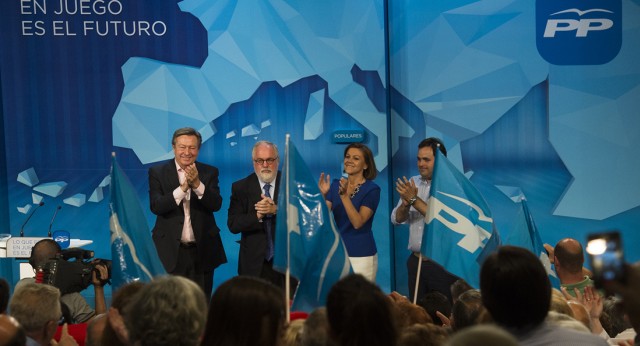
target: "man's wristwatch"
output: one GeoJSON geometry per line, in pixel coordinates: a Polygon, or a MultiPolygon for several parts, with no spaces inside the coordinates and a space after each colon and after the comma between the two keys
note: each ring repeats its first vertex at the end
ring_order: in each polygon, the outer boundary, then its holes
{"type": "Polygon", "coordinates": [[[408,205],[411,206],[417,201],[417,196],[413,196],[415,197],[412,197],[409,201],[408,205]]]}

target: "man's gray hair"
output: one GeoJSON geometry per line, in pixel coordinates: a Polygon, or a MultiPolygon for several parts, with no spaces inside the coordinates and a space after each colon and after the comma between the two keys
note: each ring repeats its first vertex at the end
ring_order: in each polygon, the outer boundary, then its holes
{"type": "Polygon", "coordinates": [[[260,146],[264,146],[263,145],[272,147],[274,150],[277,159],[278,157],[279,159],[279,154],[277,146],[273,143],[269,141],[263,140],[262,140],[255,143],[252,150],[252,160],[255,156],[256,149],[260,146]]]}
{"type": "Polygon", "coordinates": [[[47,284],[27,283],[19,287],[14,293],[9,304],[9,309],[10,313],[23,327],[28,334],[41,331],[49,321],[53,321],[58,322],[62,315],[60,299],[60,292],[58,288],[47,284]]]}
{"type": "Polygon", "coordinates": [[[140,345],[197,345],[204,329],[207,311],[207,302],[204,293],[200,287],[192,281],[183,277],[167,275],[157,278],[147,284],[138,291],[129,305],[125,309],[125,323],[129,332],[130,343],[140,345]]]}

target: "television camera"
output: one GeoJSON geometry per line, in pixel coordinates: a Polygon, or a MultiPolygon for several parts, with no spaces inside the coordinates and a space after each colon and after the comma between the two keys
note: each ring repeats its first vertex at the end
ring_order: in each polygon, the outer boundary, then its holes
{"type": "Polygon", "coordinates": [[[36,275],[36,282],[40,282],[52,285],[58,288],[63,295],[68,293],[79,292],[87,288],[92,282],[92,273],[95,272],[102,285],[110,283],[111,273],[111,261],[103,259],[92,259],[94,255],[93,251],[76,248],[69,248],[61,251],[61,253],[47,262],[36,275]],[[106,278],[101,277],[100,271],[95,267],[98,265],[103,265],[107,268],[108,274],[106,278]]]}

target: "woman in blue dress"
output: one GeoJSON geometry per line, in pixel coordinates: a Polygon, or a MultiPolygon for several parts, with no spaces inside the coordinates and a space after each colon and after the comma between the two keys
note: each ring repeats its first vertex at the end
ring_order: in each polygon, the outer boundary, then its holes
{"type": "Polygon", "coordinates": [[[372,223],[380,198],[380,187],[372,181],[378,175],[372,152],[366,145],[359,143],[352,143],[345,148],[344,155],[344,171],[348,177],[331,181],[328,174],[321,173],[318,184],[320,190],[325,198],[328,207],[333,213],[335,222],[338,227],[355,273],[361,274],[371,281],[375,282],[377,270],[377,250],[372,230],[372,223]]]}

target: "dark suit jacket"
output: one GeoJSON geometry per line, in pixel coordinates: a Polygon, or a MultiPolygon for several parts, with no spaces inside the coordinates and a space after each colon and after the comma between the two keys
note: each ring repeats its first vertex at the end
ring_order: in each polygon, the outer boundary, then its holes
{"type": "MultiPolygon", "coordinates": [[[[228,212],[228,227],[231,232],[235,234],[241,233],[240,247],[238,263],[238,274],[259,277],[261,273],[267,247],[267,241],[264,224],[259,222],[254,205],[261,200],[262,191],[260,185],[257,175],[254,173],[243,179],[233,183],[231,197],[228,212]]],[[[280,182],[280,172],[278,172],[276,179],[275,191],[273,199],[277,204],[278,190],[280,182]]],[[[275,214],[272,220],[273,224],[273,230],[272,235],[275,240],[275,214]]]]}
{"type": "MultiPolygon", "coordinates": [[[[152,237],[160,258],[167,272],[172,272],[176,264],[184,220],[184,211],[182,203],[177,206],[172,193],[179,185],[179,178],[174,159],[149,169],[149,182],[150,204],[151,211],[157,216],[152,237]]],[[[201,183],[205,185],[205,192],[200,200],[192,190],[190,200],[190,210],[192,226],[197,244],[198,256],[205,272],[213,271],[216,267],[227,261],[218,228],[213,213],[221,208],[222,200],[218,184],[218,168],[197,162],[196,165],[201,183]]]]}

